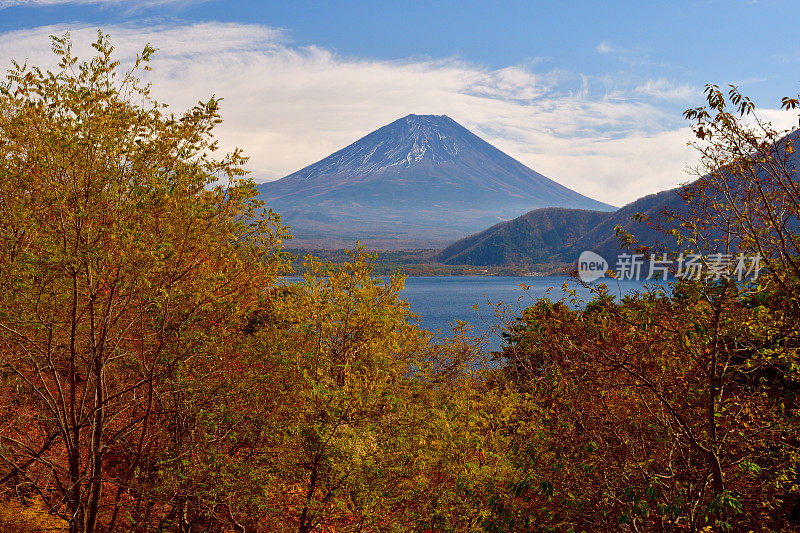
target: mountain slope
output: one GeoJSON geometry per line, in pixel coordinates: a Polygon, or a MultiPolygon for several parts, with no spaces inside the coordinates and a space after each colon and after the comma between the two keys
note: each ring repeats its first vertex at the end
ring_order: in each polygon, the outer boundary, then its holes
{"type": "Polygon", "coordinates": [[[447,264],[500,265],[511,263],[530,264],[549,262],[572,262],[585,250],[592,250],[611,261],[621,252],[614,230],[617,225],[634,234],[640,242],[653,246],[664,244],[674,247],[674,240],[640,222],[631,219],[635,213],[645,213],[656,221],[661,210],[679,212],[684,203],[677,193],[678,188],[640,198],[612,213],[571,209],[537,209],[513,220],[497,224],[484,231],[460,240],[447,247],[438,254],[437,260],[447,264]]]}
{"type": "Polygon", "coordinates": [[[543,208],[534,210],[508,222],[500,223],[479,233],[458,241],[440,252],[436,259],[447,264],[491,265],[536,263],[545,262],[551,259],[555,251],[571,244],[609,217],[607,212],[560,208],[543,208]]]}
{"type": "Polygon", "coordinates": [[[443,245],[496,222],[513,218],[534,208],[554,206],[608,211],[615,208],[581,195],[532,170],[476,136],[447,116],[409,115],[371,133],[320,161],[277,181],[259,185],[260,197],[291,226],[297,244],[312,244],[334,247],[352,244],[356,237],[375,247],[401,248],[443,245]]]}
{"type": "MultiPolygon", "coordinates": [[[[477,234],[455,242],[438,253],[436,259],[447,264],[500,265],[509,263],[532,264],[552,261],[570,263],[576,260],[583,250],[595,251],[613,264],[621,250],[614,229],[618,225],[634,235],[639,243],[656,249],[661,246],[675,251],[677,244],[674,238],[651,228],[645,223],[631,220],[636,213],[643,213],[658,222],[661,211],[687,214],[688,208],[679,194],[679,189],[672,189],[643,197],[611,213],[599,213],[589,218],[585,211],[570,209],[560,210],[556,217],[553,210],[541,209],[532,211],[516,219],[495,225],[477,234]],[[597,224],[589,227],[596,218],[597,224]],[[559,239],[552,236],[565,236],[559,239]]],[[[797,150],[784,151],[786,144],[800,142],[800,130],[794,130],[774,143],[776,161],[782,161],[783,171],[795,176],[800,167],[800,154],[797,150]]],[[[800,236],[800,224],[793,209],[782,209],[772,215],[787,234],[800,236]]],[[[762,187],[778,186],[769,176],[770,169],[763,166],[754,155],[757,172],[764,172],[762,187]]],[[[747,189],[745,185],[736,185],[737,178],[729,175],[726,179],[731,191],[747,189]]],[[[724,232],[720,229],[710,237],[723,240],[724,232]]],[[[719,202],[728,201],[721,192],[719,202]]],[[[714,194],[710,188],[704,194],[714,194]]],[[[709,179],[706,175],[701,180],[709,179]]]]}
{"type": "Polygon", "coordinates": [[[572,244],[558,251],[558,257],[562,260],[568,262],[575,261],[583,250],[595,251],[612,262],[621,251],[614,227],[618,225],[635,236],[639,243],[655,248],[664,245],[674,250],[677,244],[674,238],[651,228],[646,223],[632,220],[633,216],[637,213],[645,214],[655,221],[659,220],[659,213],[666,211],[677,213],[683,212],[685,207],[683,200],[678,193],[679,189],[673,189],[646,196],[624,206],[617,211],[610,214],[596,226],[584,234],[572,244]]]}

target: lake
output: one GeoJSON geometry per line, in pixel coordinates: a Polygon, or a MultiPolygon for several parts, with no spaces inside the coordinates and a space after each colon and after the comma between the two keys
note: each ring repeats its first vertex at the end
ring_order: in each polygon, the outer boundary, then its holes
{"type": "MultiPolygon", "coordinates": [[[[538,298],[549,297],[553,302],[567,295],[561,288],[566,282],[569,290],[574,290],[580,299],[587,301],[592,297],[590,290],[568,276],[428,276],[412,277],[405,278],[405,287],[400,296],[408,302],[411,310],[419,316],[419,325],[427,330],[446,336],[451,334],[451,324],[458,320],[470,323],[474,328],[472,333],[486,335],[489,348],[498,349],[501,345],[500,327],[503,320],[496,316],[495,309],[498,304],[504,304],[511,313],[508,318],[518,316],[522,309],[533,304],[538,298]]],[[[644,282],[636,280],[617,281],[607,278],[603,280],[617,298],[641,290],[644,282]]],[[[666,285],[666,282],[647,281],[648,285],[666,285]]],[[[286,277],[285,281],[299,281],[298,277],[286,277]]]]}
{"type": "MultiPolygon", "coordinates": [[[[497,330],[501,320],[495,316],[495,304],[504,303],[516,317],[523,308],[532,304],[538,299],[546,296],[554,301],[566,296],[561,286],[566,282],[583,301],[591,299],[590,291],[572,279],[566,276],[526,277],[498,276],[433,276],[429,277],[407,277],[401,296],[409,302],[411,310],[420,316],[419,324],[426,329],[448,335],[451,331],[450,324],[459,319],[472,324],[478,333],[485,333],[490,347],[496,350],[501,344],[501,338],[497,330]],[[527,285],[527,290],[522,289],[521,284],[527,285]],[[478,310],[472,309],[477,304],[478,310]]],[[[642,289],[643,282],[635,280],[616,281],[607,279],[605,281],[612,293],[619,297],[642,289]]]]}

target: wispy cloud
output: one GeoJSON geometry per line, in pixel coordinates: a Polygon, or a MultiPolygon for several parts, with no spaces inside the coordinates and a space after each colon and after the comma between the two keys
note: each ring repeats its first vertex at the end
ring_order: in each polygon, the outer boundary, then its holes
{"type": "Polygon", "coordinates": [[[682,102],[698,101],[702,94],[702,88],[688,85],[682,85],[663,79],[649,80],[633,89],[632,94],[659,100],[666,100],[682,102]]]}
{"type": "Polygon", "coordinates": [[[604,41],[597,45],[596,50],[598,53],[605,54],[609,54],[613,52],[614,48],[606,41],[604,41]]]}
{"type": "MultiPolygon", "coordinates": [[[[603,86],[595,79],[564,71],[535,71],[535,65],[515,66],[494,70],[455,59],[388,61],[343,57],[317,46],[301,47],[292,44],[282,30],[257,25],[211,23],[180,26],[116,26],[107,28],[121,58],[131,58],[148,41],[160,49],[149,75],[155,95],[178,111],[212,94],[223,97],[223,123],[219,132],[223,148],[241,147],[251,156],[250,167],[256,180],[275,179],[308,165],[375,129],[406,114],[446,114],[536,170],[584,194],[617,205],[688,180],[684,166],[695,157],[685,144],[692,137],[677,113],[665,110],[658,100],[689,97],[689,89],[661,80],[641,83],[632,90],[596,91],[592,84],[603,86]]],[[[0,69],[13,58],[44,66],[53,65],[47,36],[71,30],[77,52],[89,55],[96,28],[54,26],[0,34],[0,69]]]]}
{"type": "Polygon", "coordinates": [[[595,51],[602,55],[609,56],[623,64],[632,67],[665,67],[669,65],[653,60],[649,57],[649,51],[639,46],[629,47],[624,47],[617,44],[612,44],[607,40],[600,43],[595,47],[595,51]]]}

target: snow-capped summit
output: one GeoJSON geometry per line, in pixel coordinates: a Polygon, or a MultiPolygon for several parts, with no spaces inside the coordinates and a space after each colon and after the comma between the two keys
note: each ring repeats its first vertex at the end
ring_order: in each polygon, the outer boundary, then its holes
{"type": "Polygon", "coordinates": [[[309,179],[318,176],[341,172],[370,173],[380,172],[392,167],[409,168],[426,160],[434,164],[439,164],[456,160],[460,150],[470,150],[471,133],[446,115],[418,115],[410,114],[373,132],[356,142],[318,162],[290,175],[298,178],[309,179]]]}
{"type": "Polygon", "coordinates": [[[481,139],[446,115],[418,115],[410,114],[376,130],[348,146],[315,163],[276,181],[259,185],[261,196],[272,209],[281,214],[301,243],[309,239],[315,243],[336,246],[351,244],[357,238],[372,243],[396,240],[394,244],[387,242],[385,247],[432,246],[446,243],[499,221],[517,216],[534,208],[553,206],[608,210],[612,207],[581,195],[532,170],[481,139]]]}

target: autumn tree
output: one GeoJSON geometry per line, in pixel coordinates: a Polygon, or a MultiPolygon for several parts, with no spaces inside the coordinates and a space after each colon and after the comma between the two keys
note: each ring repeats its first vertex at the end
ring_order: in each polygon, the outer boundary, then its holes
{"type": "MultiPolygon", "coordinates": [[[[270,437],[243,468],[261,479],[252,486],[270,486],[269,492],[259,498],[271,530],[300,531],[414,530],[441,527],[461,529],[475,523],[481,506],[467,496],[467,487],[478,485],[488,477],[489,465],[476,480],[479,435],[486,431],[475,423],[483,418],[476,406],[482,380],[468,377],[466,370],[479,355],[468,333],[440,345],[431,344],[429,335],[414,324],[414,316],[400,297],[403,279],[396,275],[383,279],[373,277],[370,256],[356,249],[342,265],[324,264],[309,256],[302,280],[286,284],[253,315],[245,333],[254,364],[270,371],[254,373],[247,378],[259,404],[269,412],[270,437]]],[[[487,457],[487,465],[498,462],[487,457]]]]}
{"type": "MultiPolygon", "coordinates": [[[[767,123],[749,116],[755,108],[734,87],[726,94],[709,85],[706,106],[686,111],[694,121],[702,158],[699,179],[681,190],[687,206],[681,213],[664,213],[658,224],[692,250],[725,261],[722,271],[673,283],[669,291],[659,288],[615,302],[601,287],[593,301],[542,302],[526,310],[511,330],[511,344],[503,350],[504,376],[523,396],[516,409],[517,424],[507,428],[515,433],[517,476],[499,487],[493,525],[508,530],[555,528],[687,531],[712,530],[785,530],[800,524],[800,500],[798,492],[798,334],[797,289],[798,228],[796,159],[794,143],[798,131],[776,131],[767,123]],[[736,253],[751,255],[764,270],[758,280],[734,275],[736,253]]],[[[796,99],[783,99],[784,108],[797,108],[796,99]]]]}
{"type": "MultiPolygon", "coordinates": [[[[687,205],[683,213],[670,214],[680,223],[684,238],[694,237],[702,248],[723,251],[727,248],[759,255],[769,273],[769,280],[786,287],[790,278],[800,277],[800,266],[797,259],[800,255],[800,187],[797,172],[798,157],[795,146],[800,130],[779,130],[755,114],[755,105],[734,86],[730,86],[726,95],[717,85],[708,85],[705,90],[706,106],[686,110],[684,116],[692,121],[697,140],[695,146],[701,155],[700,164],[694,171],[698,179],[684,187],[681,193],[687,205]]],[[[787,111],[800,107],[800,96],[782,99],[781,108],[787,111]]]]}
{"type": "Polygon", "coordinates": [[[285,233],[277,216],[263,211],[251,183],[242,179],[244,158],[239,151],[217,158],[214,129],[219,122],[219,100],[212,98],[177,116],[168,112],[136,77],[155,51],[147,45],[128,71],[122,71],[107,37],[99,34],[93,60],[79,62],[67,37],[52,39],[59,66],[52,72],[15,64],[0,94],[0,464],[0,487],[23,500],[32,495],[68,523],[70,531],[276,531],[474,529],[484,515],[483,496],[505,461],[490,434],[495,426],[491,415],[505,408],[497,395],[491,395],[473,365],[478,350],[464,329],[452,342],[432,344],[400,297],[402,278],[377,279],[362,249],[341,266],[323,265],[310,257],[303,280],[277,280],[290,262],[278,250],[285,233]]]}
{"type": "Polygon", "coordinates": [[[153,492],[144,490],[185,459],[177,453],[194,428],[184,400],[199,373],[226,357],[226,341],[250,310],[266,297],[265,289],[284,261],[274,251],[284,234],[277,217],[262,212],[251,183],[242,179],[244,157],[238,150],[217,159],[213,130],[219,123],[219,99],[212,98],[179,115],[169,113],[137,78],[155,51],[147,45],[127,72],[112,56],[113,48],[107,37],[99,33],[92,60],[81,62],[73,53],[69,36],[52,39],[58,66],[53,72],[15,63],[0,91],[0,369],[0,483],[20,494],[36,493],[77,532],[147,527],[130,520],[161,517],[183,530],[193,502],[180,491],[153,492]]]}

